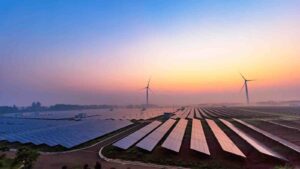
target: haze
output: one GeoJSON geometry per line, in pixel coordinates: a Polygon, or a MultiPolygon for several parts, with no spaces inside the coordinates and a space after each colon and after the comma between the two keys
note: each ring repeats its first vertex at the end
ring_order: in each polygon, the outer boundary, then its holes
{"type": "Polygon", "coordinates": [[[159,104],[184,104],[226,102],[245,102],[244,93],[238,93],[244,82],[238,72],[242,72],[247,78],[257,79],[249,84],[250,96],[253,102],[268,100],[293,100],[300,99],[300,26],[300,1],[294,0],[205,1],[169,1],[165,0],[99,1],[25,1],[1,0],[0,8],[0,105],[27,105],[37,100],[47,105],[57,103],[88,104],[137,104],[144,103],[144,88],[151,75],[152,79],[151,88],[155,92],[151,94],[150,103],[159,104]]]}

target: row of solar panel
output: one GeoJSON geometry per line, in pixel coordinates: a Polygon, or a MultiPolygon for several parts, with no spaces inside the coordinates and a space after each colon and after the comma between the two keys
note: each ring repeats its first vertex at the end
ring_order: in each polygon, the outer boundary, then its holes
{"type": "Polygon", "coordinates": [[[196,117],[197,118],[202,119],[204,116],[204,118],[219,117],[212,112],[207,110],[208,109],[200,108],[190,108],[188,107],[183,110],[179,110],[181,111],[176,112],[174,116],[171,117],[174,119],[181,118],[185,118],[192,119],[196,117]]]}
{"type": "Polygon", "coordinates": [[[2,117],[20,118],[27,119],[60,119],[73,118],[77,115],[79,114],[83,114],[87,117],[89,118],[108,119],[147,119],[163,115],[164,112],[169,112],[172,110],[169,108],[150,108],[142,111],[141,109],[131,109],[118,108],[111,110],[107,109],[85,110],[60,111],[35,112],[13,113],[1,114],[2,117]]]}
{"type": "MultiPolygon", "coordinates": [[[[136,146],[151,152],[155,147],[162,139],[172,127],[176,122],[174,119],[170,119],[161,125],[160,126],[160,122],[156,121],[153,122],[141,129],[141,131],[148,131],[140,135],[140,137],[133,137],[134,133],[117,142],[113,145],[120,148],[125,149],[125,150],[132,146],[136,143],[139,142],[136,146]],[[128,142],[129,138],[133,138],[134,141],[128,142]],[[154,131],[151,133],[152,129],[154,131]]],[[[245,158],[246,156],[238,147],[214,121],[206,118],[207,125],[208,124],[221,147],[223,151],[245,158]]],[[[265,145],[239,129],[230,122],[223,119],[219,119],[220,121],[259,152],[263,154],[284,160],[288,160],[265,145]]],[[[192,123],[192,133],[190,143],[190,148],[194,150],[205,154],[210,155],[209,149],[204,132],[201,121],[193,118],[192,123]]],[[[180,119],[177,124],[162,144],[162,147],[179,153],[183,139],[185,131],[188,121],[185,119],[180,119]]],[[[285,140],[279,138],[238,119],[233,119],[236,121],[280,143],[296,151],[300,150],[297,146],[285,140]]]]}
{"type": "Polygon", "coordinates": [[[65,147],[70,148],[96,138],[132,124],[130,121],[124,120],[104,120],[94,119],[82,121],[53,120],[39,120],[17,119],[7,119],[1,118],[0,123],[0,140],[3,140],[11,142],[32,143],[36,145],[45,144],[51,146],[61,145],[65,147]]]}

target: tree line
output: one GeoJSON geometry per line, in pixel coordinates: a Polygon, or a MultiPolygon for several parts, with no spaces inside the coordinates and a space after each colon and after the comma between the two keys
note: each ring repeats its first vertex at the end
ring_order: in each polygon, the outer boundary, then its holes
{"type": "Polygon", "coordinates": [[[34,102],[29,106],[23,107],[19,107],[15,105],[11,106],[0,106],[0,113],[7,113],[26,112],[32,112],[51,111],[59,111],[74,110],[93,109],[112,109],[118,107],[115,105],[105,105],[107,104],[101,105],[85,105],[67,104],[57,104],[49,106],[44,106],[40,103],[42,102],[36,101],[38,102],[34,102]]]}

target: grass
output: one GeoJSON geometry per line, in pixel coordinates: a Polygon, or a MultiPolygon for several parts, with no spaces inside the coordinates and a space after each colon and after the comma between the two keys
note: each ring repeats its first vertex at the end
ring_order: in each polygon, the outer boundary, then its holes
{"type": "Polygon", "coordinates": [[[293,167],[286,165],[284,166],[275,166],[274,169],[293,169],[293,167]]]}
{"type": "Polygon", "coordinates": [[[14,159],[8,158],[6,158],[6,157],[2,155],[1,157],[0,155],[0,168],[3,169],[16,169],[20,167],[20,164],[14,165],[13,166],[14,159]]]}

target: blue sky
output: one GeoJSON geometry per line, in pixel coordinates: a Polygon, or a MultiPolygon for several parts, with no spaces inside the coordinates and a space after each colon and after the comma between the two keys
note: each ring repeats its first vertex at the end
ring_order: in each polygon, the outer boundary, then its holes
{"type": "MultiPolygon", "coordinates": [[[[294,42],[299,35],[297,31],[300,1],[292,0],[285,1],[277,0],[217,1],[183,0],[179,1],[173,0],[120,0],[94,1],[30,0],[24,1],[0,0],[0,75],[1,85],[0,104],[28,104],[34,100],[40,100],[47,104],[52,104],[57,102],[76,103],[143,103],[143,95],[134,89],[142,85],[150,75],[155,75],[158,93],[155,99],[162,103],[170,93],[165,86],[174,85],[173,94],[183,94],[183,100],[188,97],[205,102],[199,95],[203,93],[211,101],[224,101],[223,97],[217,97],[213,89],[201,88],[202,83],[184,78],[190,75],[184,75],[176,81],[175,76],[178,72],[171,70],[166,70],[160,65],[163,60],[177,69],[185,58],[192,62],[183,64],[182,73],[199,68],[193,62],[201,53],[194,52],[186,56],[177,54],[176,49],[182,47],[189,52],[194,50],[195,43],[199,43],[199,52],[202,48],[206,51],[216,46],[221,46],[237,39],[247,40],[254,47],[257,39],[266,39],[264,44],[275,48],[272,38],[286,32],[291,32],[296,36],[290,35],[275,37],[283,42],[294,42]],[[207,41],[201,41],[201,37],[208,39],[212,46],[204,46],[207,41]],[[175,77],[166,82],[162,81],[167,77],[175,77]],[[187,96],[186,92],[191,90],[195,93],[187,96]],[[179,81],[189,81],[184,85],[179,81]],[[124,84],[120,88],[117,83],[124,84]],[[196,88],[192,83],[201,87],[196,88]],[[287,27],[281,28],[282,24],[287,27]],[[179,89],[178,93],[174,89],[179,89]]],[[[244,59],[237,57],[232,58],[209,51],[207,58],[219,57],[221,64],[228,64],[227,60],[244,59]]],[[[257,88],[257,100],[280,98],[281,94],[274,93],[273,88],[265,98],[266,93],[261,93],[257,88]]],[[[290,49],[281,49],[292,56],[285,62],[295,62],[297,52],[290,49]]],[[[229,87],[220,93],[227,97],[239,83],[234,86],[228,82],[224,81],[229,87]]],[[[249,64],[244,71],[253,76],[257,76],[249,64]]],[[[288,99],[294,99],[293,90],[286,94],[288,99]]],[[[282,86],[283,77],[276,77],[282,80],[274,83],[278,86],[282,86]]],[[[240,101],[242,97],[237,95],[234,99],[227,101],[240,101]]],[[[250,60],[246,63],[257,63],[262,58],[256,58],[256,61],[250,60]]],[[[212,67],[221,65],[213,65],[213,61],[206,62],[212,67]]],[[[271,50],[268,46],[264,47],[263,52],[271,50]]],[[[232,50],[238,47],[238,44],[232,44],[232,50]]],[[[209,73],[213,76],[218,76],[215,71],[209,73]]],[[[240,68],[236,62],[235,71],[240,68]]],[[[277,69],[283,69],[287,65],[283,65],[277,69]]],[[[233,53],[234,56],[241,53],[233,53]]],[[[237,83],[237,79],[231,82],[237,83]]],[[[216,90],[220,89],[216,85],[216,90]]],[[[181,102],[178,98],[176,102],[181,102]]]]}

